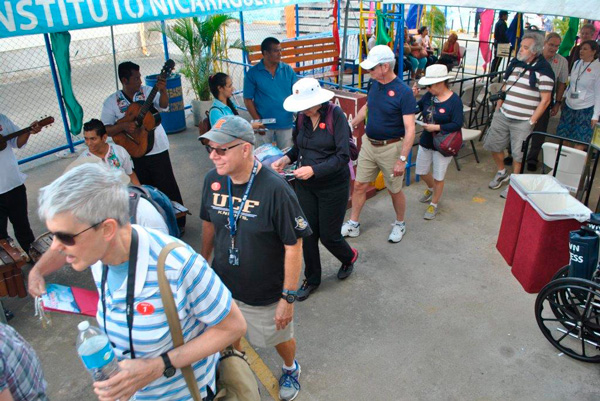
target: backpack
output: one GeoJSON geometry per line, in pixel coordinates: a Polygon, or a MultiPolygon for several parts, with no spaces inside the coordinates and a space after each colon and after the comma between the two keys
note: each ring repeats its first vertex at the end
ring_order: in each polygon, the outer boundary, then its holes
{"type": "MultiPolygon", "coordinates": [[[[333,122],[333,111],[337,106],[332,103],[328,103],[328,109],[326,115],[325,122],[327,130],[330,135],[334,135],[333,122]]],[[[353,137],[352,133],[352,129],[350,126],[349,133],[349,147],[350,159],[353,161],[357,160],[359,151],[353,137]]],[[[297,120],[297,126],[298,128],[302,126],[304,122],[305,115],[299,112],[297,120]]]]}
{"type": "Polygon", "coordinates": [[[211,110],[215,108],[222,111],[222,109],[215,106],[212,106],[209,110],[205,112],[206,117],[201,121],[198,127],[199,127],[199,134],[200,136],[204,134],[209,131],[210,131],[211,127],[210,119],[209,115],[211,110]]]}
{"type": "Polygon", "coordinates": [[[169,235],[179,238],[180,234],[179,227],[178,227],[174,210],[170,200],[165,194],[153,186],[147,185],[138,186],[134,185],[128,185],[129,199],[130,223],[137,224],[136,218],[137,208],[140,197],[144,198],[154,206],[161,215],[166,223],[169,231],[169,235]]]}

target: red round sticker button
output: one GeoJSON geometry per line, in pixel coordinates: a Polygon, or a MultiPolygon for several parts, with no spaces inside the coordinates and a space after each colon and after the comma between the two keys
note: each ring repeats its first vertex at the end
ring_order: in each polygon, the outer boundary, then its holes
{"type": "Polygon", "coordinates": [[[591,72],[593,70],[591,68],[587,68],[587,72],[591,72]]]}
{"type": "Polygon", "coordinates": [[[150,315],[154,313],[155,309],[153,305],[147,302],[142,302],[137,305],[136,309],[140,314],[145,315],[150,315]]]}
{"type": "Polygon", "coordinates": [[[389,90],[388,93],[388,94],[390,97],[394,97],[395,96],[395,92],[393,90],[389,90]]]}
{"type": "Polygon", "coordinates": [[[444,113],[447,111],[443,108],[442,107],[439,111],[441,112],[439,113],[444,113]]]}
{"type": "Polygon", "coordinates": [[[322,121],[319,125],[320,130],[321,129],[325,129],[326,128],[326,124],[323,122],[322,121]]]}
{"type": "Polygon", "coordinates": [[[553,62],[556,64],[558,64],[558,59],[554,59],[553,62]]]}
{"type": "Polygon", "coordinates": [[[211,185],[211,189],[214,191],[219,191],[221,188],[221,184],[218,182],[213,182],[211,185]]]}

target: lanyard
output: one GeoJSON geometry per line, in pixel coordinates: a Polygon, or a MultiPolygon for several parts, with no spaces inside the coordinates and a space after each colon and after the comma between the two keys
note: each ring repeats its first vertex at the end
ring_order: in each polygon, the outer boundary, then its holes
{"type": "Polygon", "coordinates": [[[232,185],[230,177],[228,177],[228,190],[229,220],[229,225],[230,233],[232,244],[232,249],[235,248],[235,238],[237,230],[237,223],[242,213],[242,211],[248,198],[255,177],[258,169],[258,163],[255,159],[253,168],[243,196],[238,210],[237,215],[234,216],[233,203],[232,189],[232,185]]]}
{"type": "MultiPolygon", "coordinates": [[[[130,350],[122,354],[131,353],[131,358],[135,360],[135,354],[133,346],[132,334],[133,322],[133,306],[136,271],[136,265],[138,249],[138,235],[135,229],[132,228],[131,244],[130,247],[128,273],[127,282],[126,305],[127,323],[129,334],[129,338],[130,350]]],[[[108,334],[106,327],[106,302],[105,289],[109,267],[103,264],[103,267],[101,283],[101,301],[103,310],[104,330],[108,337],[108,334]]]]}
{"type": "Polygon", "coordinates": [[[585,66],[582,71],[581,67],[583,64],[582,60],[578,60],[578,62],[582,62],[580,64],[579,72],[576,79],[574,91],[577,92],[577,89],[578,83],[581,77],[586,71],[589,66],[594,62],[592,61],[586,66],[585,66]]]}

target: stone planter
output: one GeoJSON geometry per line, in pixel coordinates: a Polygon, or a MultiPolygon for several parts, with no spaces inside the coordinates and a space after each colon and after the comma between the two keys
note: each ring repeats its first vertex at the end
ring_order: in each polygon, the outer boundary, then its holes
{"type": "Polygon", "coordinates": [[[198,126],[202,120],[206,117],[206,113],[210,108],[212,104],[212,100],[202,101],[195,99],[191,101],[193,118],[194,120],[194,126],[198,126]]]}

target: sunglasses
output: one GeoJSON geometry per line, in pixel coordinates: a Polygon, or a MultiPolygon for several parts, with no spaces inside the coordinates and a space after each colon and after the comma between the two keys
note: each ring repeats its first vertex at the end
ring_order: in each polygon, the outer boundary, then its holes
{"type": "Polygon", "coordinates": [[[104,220],[91,226],[75,234],[71,234],[65,233],[60,232],[50,233],[52,235],[62,243],[67,246],[71,246],[75,244],[75,237],[76,237],[91,229],[96,227],[104,222],[106,220],[104,220]]]}
{"type": "Polygon", "coordinates": [[[244,143],[239,143],[232,146],[225,148],[216,148],[209,145],[205,145],[205,147],[209,155],[214,151],[220,156],[224,156],[226,154],[226,150],[227,151],[238,146],[242,145],[244,143]]]}

